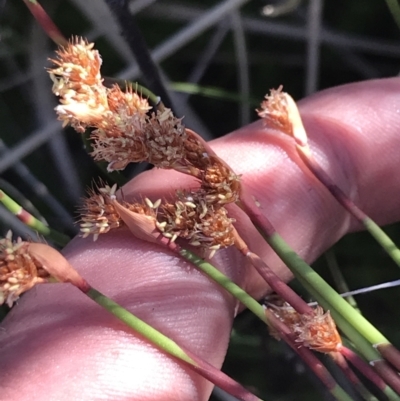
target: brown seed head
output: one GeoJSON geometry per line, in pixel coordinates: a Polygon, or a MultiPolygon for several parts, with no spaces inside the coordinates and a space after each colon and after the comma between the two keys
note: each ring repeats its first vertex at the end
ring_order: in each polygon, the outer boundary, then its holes
{"type": "Polygon", "coordinates": [[[108,185],[96,188],[98,190],[91,189],[89,192],[89,197],[84,200],[84,203],[80,211],[81,215],[80,224],[80,231],[83,238],[93,235],[94,242],[100,234],[106,233],[113,229],[121,226],[121,220],[112,203],[112,201],[115,197],[116,185],[110,188],[108,185]]]}
{"type": "Polygon", "coordinates": [[[184,145],[187,137],[184,126],[180,119],[176,118],[170,109],[164,108],[163,110],[159,110],[151,115],[145,128],[145,139],[149,154],[148,161],[157,167],[164,168],[172,168],[183,163],[186,157],[184,145]]]}
{"type": "Polygon", "coordinates": [[[282,90],[282,85],[276,90],[270,90],[270,94],[265,96],[265,100],[261,104],[261,109],[257,109],[259,117],[263,119],[264,123],[270,127],[281,131],[289,135],[292,135],[292,124],[289,118],[288,111],[288,105],[286,95],[282,90]]]}
{"type": "Polygon", "coordinates": [[[213,163],[205,169],[202,179],[202,188],[207,193],[206,198],[208,203],[213,204],[224,204],[236,202],[239,198],[240,184],[240,177],[233,172],[230,168],[222,163],[217,159],[210,157],[213,163]]]}
{"type": "Polygon", "coordinates": [[[27,243],[19,239],[13,243],[11,230],[4,239],[0,240],[0,305],[4,303],[11,307],[21,294],[32,288],[35,284],[46,282],[50,276],[41,266],[41,265],[32,258],[26,250],[27,243]]]}
{"type": "Polygon", "coordinates": [[[298,341],[310,348],[316,351],[325,353],[338,350],[342,343],[334,321],[331,316],[328,310],[325,314],[321,307],[316,306],[314,316],[306,315],[302,315],[300,324],[295,329],[298,336],[298,341]]]}
{"type": "Polygon", "coordinates": [[[336,327],[335,323],[328,310],[325,314],[323,310],[320,306],[315,307],[313,315],[304,314],[300,315],[291,307],[286,302],[283,306],[279,307],[274,306],[272,310],[274,314],[288,326],[296,336],[296,341],[307,347],[316,351],[326,353],[337,350],[341,345],[341,339],[336,327]]]}
{"type": "Polygon", "coordinates": [[[222,207],[217,208],[212,205],[207,204],[206,200],[201,192],[186,192],[178,191],[177,196],[178,200],[173,203],[166,203],[161,206],[161,210],[159,214],[157,226],[164,236],[174,241],[179,237],[189,240],[191,245],[200,247],[211,252],[211,257],[218,249],[233,245],[234,241],[234,230],[232,224],[234,220],[228,217],[227,211],[222,207]]]}

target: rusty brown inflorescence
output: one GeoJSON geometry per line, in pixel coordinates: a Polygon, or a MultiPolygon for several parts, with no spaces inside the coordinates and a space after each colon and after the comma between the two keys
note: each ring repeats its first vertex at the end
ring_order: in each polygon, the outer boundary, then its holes
{"type": "MultiPolygon", "coordinates": [[[[270,309],[279,319],[289,327],[296,337],[296,342],[309,348],[316,351],[326,353],[336,351],[339,349],[342,343],[334,321],[331,316],[329,311],[325,312],[320,306],[315,306],[313,314],[299,314],[296,310],[286,303],[281,306],[272,306],[270,309]]],[[[270,333],[275,337],[279,338],[279,333],[274,332],[270,333]]]]}
{"type": "Polygon", "coordinates": [[[44,268],[35,259],[31,257],[26,248],[27,243],[19,239],[13,242],[11,230],[4,239],[0,239],[0,305],[4,303],[11,307],[21,294],[28,290],[37,284],[47,282],[50,276],[44,268]]]}
{"type": "MultiPolygon", "coordinates": [[[[229,218],[224,205],[238,201],[241,180],[209,147],[202,138],[192,131],[184,127],[181,120],[175,117],[171,110],[162,106],[153,112],[147,100],[136,94],[131,85],[127,85],[124,92],[116,85],[110,88],[104,87],[100,72],[101,60],[99,53],[83,39],[76,38],[57,52],[57,59],[52,61],[56,66],[48,71],[54,83],[53,92],[60,97],[60,104],[56,110],[64,125],[69,124],[79,132],[83,132],[88,128],[92,129],[90,136],[93,144],[92,156],[96,159],[108,162],[108,171],[124,169],[128,163],[146,161],[159,168],[172,169],[198,178],[200,189],[186,193],[181,191],[177,192],[175,201],[165,202],[158,208],[149,208],[149,200],[136,204],[130,204],[126,202],[116,203],[115,188],[100,185],[98,193],[92,190],[82,206],[81,229],[83,236],[93,235],[95,239],[101,234],[124,225],[124,219],[120,217],[124,207],[131,212],[152,215],[159,232],[173,242],[179,237],[189,240],[191,244],[209,250],[211,257],[218,248],[230,246],[234,243],[233,219],[229,218]]],[[[125,217],[133,215],[124,212],[125,217]]]]}

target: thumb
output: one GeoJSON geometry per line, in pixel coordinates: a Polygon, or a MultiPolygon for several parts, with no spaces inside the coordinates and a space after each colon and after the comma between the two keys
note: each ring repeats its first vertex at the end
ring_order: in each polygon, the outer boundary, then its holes
{"type": "MultiPolygon", "coordinates": [[[[26,295],[5,319],[0,336],[1,399],[8,400],[156,400],[207,400],[211,390],[210,384],[156,349],[67,285],[41,285],[26,295]]],[[[216,366],[221,366],[227,346],[232,321],[238,305],[230,296],[187,263],[157,246],[134,238],[125,230],[116,230],[100,238],[96,243],[81,239],[74,240],[65,252],[71,262],[97,288],[167,335],[216,366]]],[[[398,162],[396,154],[400,140],[397,134],[400,127],[397,106],[400,80],[390,79],[349,85],[323,92],[302,102],[301,109],[316,156],[334,180],[380,223],[398,220],[400,213],[394,198],[400,187],[400,178],[392,173],[398,162]],[[374,181],[379,177],[379,193],[374,181]]],[[[240,174],[248,189],[285,239],[307,260],[311,261],[346,232],[358,228],[325,189],[303,167],[294,150],[290,138],[263,128],[262,123],[255,123],[212,143],[213,149],[240,174]]],[[[143,194],[157,197],[194,183],[190,179],[174,172],[153,170],[136,178],[123,190],[127,199],[143,194]]],[[[217,252],[213,262],[226,274],[257,297],[268,289],[258,275],[244,263],[237,251],[229,249],[217,252]]],[[[230,211],[237,220],[237,228],[252,250],[261,256],[286,280],[291,276],[266,245],[242,212],[233,207],[230,211]]]]}

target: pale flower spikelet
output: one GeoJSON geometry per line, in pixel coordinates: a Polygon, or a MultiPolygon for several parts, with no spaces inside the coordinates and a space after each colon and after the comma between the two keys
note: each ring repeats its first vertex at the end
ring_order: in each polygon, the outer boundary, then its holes
{"type": "Polygon", "coordinates": [[[115,197],[116,185],[112,187],[105,185],[101,187],[98,187],[96,192],[94,189],[90,189],[88,198],[86,198],[80,211],[81,215],[80,224],[80,231],[83,238],[90,236],[88,235],[93,235],[94,242],[99,237],[97,236],[108,232],[112,229],[120,227],[121,223],[121,220],[112,203],[112,198],[115,197]]]}
{"type": "Polygon", "coordinates": [[[271,89],[270,94],[265,96],[265,100],[261,103],[260,107],[261,108],[257,110],[259,117],[263,119],[264,123],[270,127],[281,131],[289,135],[293,134],[292,133],[292,124],[289,119],[288,110],[288,105],[286,95],[282,90],[282,85],[277,89],[271,89]]]}
{"type": "MultiPolygon", "coordinates": [[[[110,230],[118,228],[125,225],[125,224],[115,206],[114,201],[116,198],[115,194],[118,186],[115,184],[111,187],[102,183],[95,189],[88,190],[88,196],[84,201],[83,205],[80,211],[81,215],[80,222],[80,231],[83,238],[93,235],[93,240],[96,241],[100,234],[108,233],[110,230]]],[[[155,206],[145,202],[139,203],[128,203],[123,201],[121,205],[131,211],[140,215],[144,215],[155,218],[157,208],[159,203],[155,206]]]]}
{"type": "Polygon", "coordinates": [[[29,254],[26,250],[26,242],[23,242],[20,238],[16,241],[12,242],[12,234],[10,230],[6,237],[0,240],[0,305],[6,303],[10,308],[21,294],[32,288],[35,284],[47,282],[50,276],[29,254]]]}
{"type": "Polygon", "coordinates": [[[101,122],[103,115],[108,110],[106,89],[102,84],[102,79],[100,74],[101,58],[97,50],[93,50],[94,44],[77,37],[71,41],[65,48],[60,48],[57,52],[57,59],[50,60],[55,64],[55,67],[48,70],[53,83],[53,93],[60,97],[60,101],[61,105],[57,106],[56,110],[60,120],[63,121],[63,126],[70,125],[78,132],[83,133],[87,126],[92,126],[97,123],[101,122]]]}
{"type": "Polygon", "coordinates": [[[179,237],[189,240],[191,245],[200,247],[211,252],[210,257],[214,254],[216,250],[233,245],[234,241],[234,230],[232,225],[234,219],[229,218],[226,209],[208,204],[202,193],[198,192],[187,192],[178,191],[176,203],[166,203],[161,206],[157,226],[164,236],[168,238],[173,242],[179,237]]]}
{"type": "MultiPolygon", "coordinates": [[[[280,307],[272,306],[271,311],[283,322],[289,327],[296,337],[296,342],[311,349],[319,352],[326,353],[338,350],[342,343],[334,321],[331,316],[329,311],[324,312],[320,306],[315,306],[313,315],[303,314],[301,315],[297,312],[289,305],[286,303],[280,307]]],[[[279,334],[273,330],[271,333],[274,337],[279,337],[279,334]]]]}

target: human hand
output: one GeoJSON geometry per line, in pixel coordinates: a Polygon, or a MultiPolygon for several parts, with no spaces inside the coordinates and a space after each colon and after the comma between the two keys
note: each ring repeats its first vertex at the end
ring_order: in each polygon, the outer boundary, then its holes
{"type": "MultiPolygon", "coordinates": [[[[0,332],[0,400],[18,401],[53,400],[57,401],[84,400],[206,400],[212,388],[210,384],[149,344],[68,284],[38,286],[23,297],[3,322],[0,332]]],[[[92,285],[162,332],[216,366],[221,366],[227,347],[232,321],[238,306],[231,296],[187,263],[156,245],[134,238],[128,231],[120,229],[101,236],[95,244],[89,239],[75,239],[65,250],[65,255],[92,285]]],[[[398,166],[400,141],[400,112],[399,99],[400,79],[393,78],[349,85],[322,92],[300,102],[300,110],[316,157],[336,183],[368,214],[381,224],[400,220],[400,211],[397,193],[400,188],[400,175],[393,173],[398,166]]],[[[346,233],[359,227],[337,203],[328,192],[302,165],[290,138],[263,128],[262,123],[258,122],[213,142],[213,148],[242,178],[278,231],[303,258],[309,263],[346,233]]],[[[141,194],[154,198],[191,184],[191,178],[171,171],[152,170],[137,177],[124,188],[125,199],[129,200],[141,194]]],[[[268,288],[258,275],[234,249],[217,251],[213,261],[221,270],[254,296],[261,297],[268,288]]],[[[236,227],[253,251],[260,255],[285,281],[290,279],[290,273],[270,250],[244,214],[235,209],[236,227]]]]}

